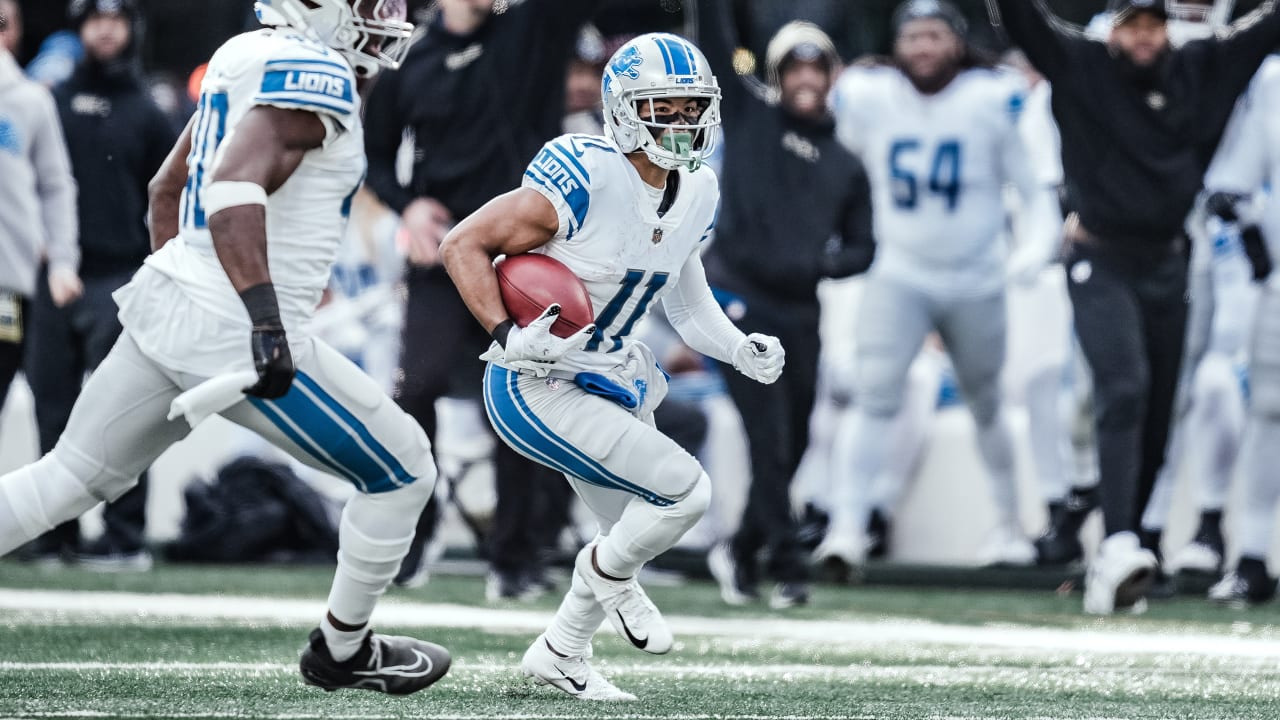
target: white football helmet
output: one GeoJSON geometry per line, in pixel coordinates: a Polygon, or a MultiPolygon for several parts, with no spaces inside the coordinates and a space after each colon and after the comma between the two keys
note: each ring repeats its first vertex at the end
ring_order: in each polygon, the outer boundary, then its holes
{"type": "Polygon", "coordinates": [[[697,170],[714,147],[720,121],[720,89],[701,50],[688,41],[673,34],[651,33],[638,36],[620,48],[609,61],[605,69],[602,84],[602,94],[606,132],[626,154],[642,149],[655,165],[670,170],[683,166],[691,170],[697,170]],[[704,103],[698,116],[661,116],[654,112],[652,101],[661,98],[694,98],[704,103]],[[641,119],[639,107],[649,102],[649,119],[641,119]]]}
{"type": "Polygon", "coordinates": [[[407,19],[406,0],[257,0],[255,7],[259,21],[268,26],[286,26],[307,35],[342,54],[359,77],[371,77],[383,68],[397,69],[408,50],[414,27],[407,19]]]}

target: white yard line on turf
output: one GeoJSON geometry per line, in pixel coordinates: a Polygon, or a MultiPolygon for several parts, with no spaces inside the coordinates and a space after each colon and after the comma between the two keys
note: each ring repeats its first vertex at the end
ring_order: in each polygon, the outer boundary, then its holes
{"type": "MultiPolygon", "coordinates": [[[[710,715],[690,714],[670,715],[618,714],[608,713],[609,720],[724,720],[730,716],[734,720],[875,720],[874,716],[818,715],[710,715]]],[[[363,715],[295,714],[253,715],[238,713],[215,713],[194,714],[166,713],[163,718],[224,718],[229,719],[252,718],[256,720],[402,720],[403,715],[363,715]]],[[[423,720],[582,720],[586,715],[513,714],[495,715],[491,714],[475,715],[451,714],[416,714],[412,717],[423,720]]],[[[82,718],[121,717],[114,714],[86,710],[63,712],[33,712],[10,718],[0,716],[0,720],[16,720],[20,718],[82,718]]],[[[137,718],[162,717],[141,714],[125,716],[137,718]]],[[[970,717],[963,720],[987,720],[970,717]]]]}
{"type": "MultiPolygon", "coordinates": [[[[1280,640],[1183,632],[1146,632],[1129,629],[1081,630],[1008,625],[971,626],[902,619],[869,620],[734,619],[683,616],[666,617],[676,635],[839,645],[844,649],[913,645],[952,646],[1045,652],[1078,652],[1088,654],[1177,654],[1245,658],[1280,658],[1280,640]]],[[[312,624],[324,613],[323,601],[255,597],[0,589],[0,610],[20,611],[31,616],[31,623],[50,617],[63,621],[72,616],[88,618],[177,618],[192,621],[259,621],[312,624]]],[[[551,612],[418,603],[390,599],[378,606],[373,622],[381,626],[466,628],[493,631],[538,632],[551,620],[551,612]]]]}

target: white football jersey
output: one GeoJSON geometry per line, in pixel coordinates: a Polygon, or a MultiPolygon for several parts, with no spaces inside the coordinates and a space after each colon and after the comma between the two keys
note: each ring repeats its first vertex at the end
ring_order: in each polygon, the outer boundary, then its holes
{"type": "MultiPolygon", "coordinates": [[[[1205,187],[1208,192],[1229,191],[1255,196],[1262,191],[1267,191],[1260,227],[1272,257],[1280,258],[1280,205],[1271,196],[1280,185],[1280,115],[1280,58],[1273,56],[1266,59],[1256,74],[1248,90],[1239,101],[1206,177],[1205,187]]],[[[1273,272],[1268,280],[1273,286],[1280,287],[1280,273],[1273,272]]]]}
{"type": "Polygon", "coordinates": [[[189,174],[180,204],[181,233],[148,259],[146,264],[170,277],[190,299],[209,312],[248,324],[247,315],[215,253],[203,205],[203,193],[240,121],[255,106],[263,105],[313,112],[323,120],[328,133],[322,147],[309,151],[289,179],[268,198],[266,211],[269,265],[285,326],[291,331],[311,317],[327,283],[343,237],[352,199],[364,176],[365,162],[356,83],[351,68],[338,52],[284,28],[245,33],[229,40],[213,55],[204,78],[192,133],[192,148],[187,160],[189,174]]]}
{"type": "Polygon", "coordinates": [[[897,68],[856,66],[844,72],[831,97],[840,139],[864,161],[872,188],[877,255],[871,270],[932,294],[948,296],[976,296],[998,291],[1004,284],[1004,249],[999,239],[1005,226],[1004,185],[1014,183],[1025,197],[1037,191],[1016,123],[1024,103],[1025,81],[1011,73],[980,69],[965,70],[934,96],[921,94],[897,68]]]}
{"type": "Polygon", "coordinates": [[[677,284],[682,269],[698,252],[714,226],[719,200],[718,180],[707,167],[694,172],[679,168],[680,184],[674,203],[662,217],[657,216],[659,192],[645,185],[627,158],[611,140],[597,135],[564,135],[547,143],[526,169],[522,185],[536,190],[552,203],[559,217],[559,230],[552,240],[535,251],[559,260],[583,280],[591,299],[597,331],[584,350],[568,354],[557,365],[568,371],[601,371],[617,365],[644,316],[677,284]]]}

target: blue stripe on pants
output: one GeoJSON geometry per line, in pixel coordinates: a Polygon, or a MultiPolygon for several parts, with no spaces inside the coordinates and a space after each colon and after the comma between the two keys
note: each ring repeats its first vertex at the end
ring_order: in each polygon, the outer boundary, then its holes
{"type": "Polygon", "coordinates": [[[306,374],[298,372],[293,386],[285,396],[276,400],[249,399],[252,404],[293,442],[338,475],[350,481],[364,493],[378,493],[393,490],[415,480],[379,442],[374,439],[365,426],[306,374]]]}
{"type": "Polygon", "coordinates": [[[597,461],[551,430],[532,411],[518,389],[518,373],[491,364],[487,370],[484,383],[486,409],[501,437],[517,450],[552,468],[595,485],[632,493],[655,505],[668,506],[676,502],[634,484],[611,472],[597,461]]]}

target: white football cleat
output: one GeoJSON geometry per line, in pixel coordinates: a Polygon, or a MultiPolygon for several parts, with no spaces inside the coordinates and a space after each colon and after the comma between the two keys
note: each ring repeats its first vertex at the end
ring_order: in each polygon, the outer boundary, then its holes
{"type": "Polygon", "coordinates": [[[1138,612],[1145,608],[1144,597],[1156,577],[1157,563],[1154,553],[1140,547],[1137,536],[1131,532],[1120,532],[1105,538],[1099,547],[1097,554],[1089,565],[1086,575],[1083,608],[1089,614],[1109,615],[1118,610],[1133,609],[1138,612]]]}
{"type": "Polygon", "coordinates": [[[812,553],[812,562],[822,568],[823,573],[831,579],[838,582],[850,582],[865,564],[867,548],[866,536],[856,531],[843,531],[833,526],[812,553]]]}
{"type": "Polygon", "coordinates": [[[1192,542],[1177,552],[1168,562],[1168,570],[1171,574],[1184,573],[1192,573],[1210,575],[1216,575],[1220,573],[1223,559],[1220,552],[1207,544],[1199,542],[1192,542]]]}
{"type": "Polygon", "coordinates": [[[744,606],[759,600],[759,594],[755,587],[745,587],[743,571],[733,557],[732,551],[727,542],[718,542],[708,551],[707,562],[711,574],[719,586],[722,599],[729,606],[744,606]]]}
{"type": "Polygon", "coordinates": [[[637,696],[619,689],[592,667],[588,661],[590,651],[578,657],[562,657],[552,651],[543,635],[539,635],[523,656],[521,663],[521,672],[539,685],[549,685],[563,691],[577,699],[591,701],[635,701],[637,696]]]}
{"type": "Polygon", "coordinates": [[[670,651],[674,641],[673,635],[665,620],[638,582],[635,577],[622,581],[611,580],[601,576],[594,568],[593,557],[596,545],[591,542],[578,553],[575,563],[575,572],[581,577],[605,611],[607,618],[616,631],[638,649],[654,654],[664,654],[670,651]]]}
{"type": "Polygon", "coordinates": [[[980,548],[977,555],[978,562],[980,567],[1001,566],[1029,566],[1035,563],[1037,556],[1036,549],[1032,543],[1018,527],[1002,524],[992,530],[987,539],[980,548]]]}

